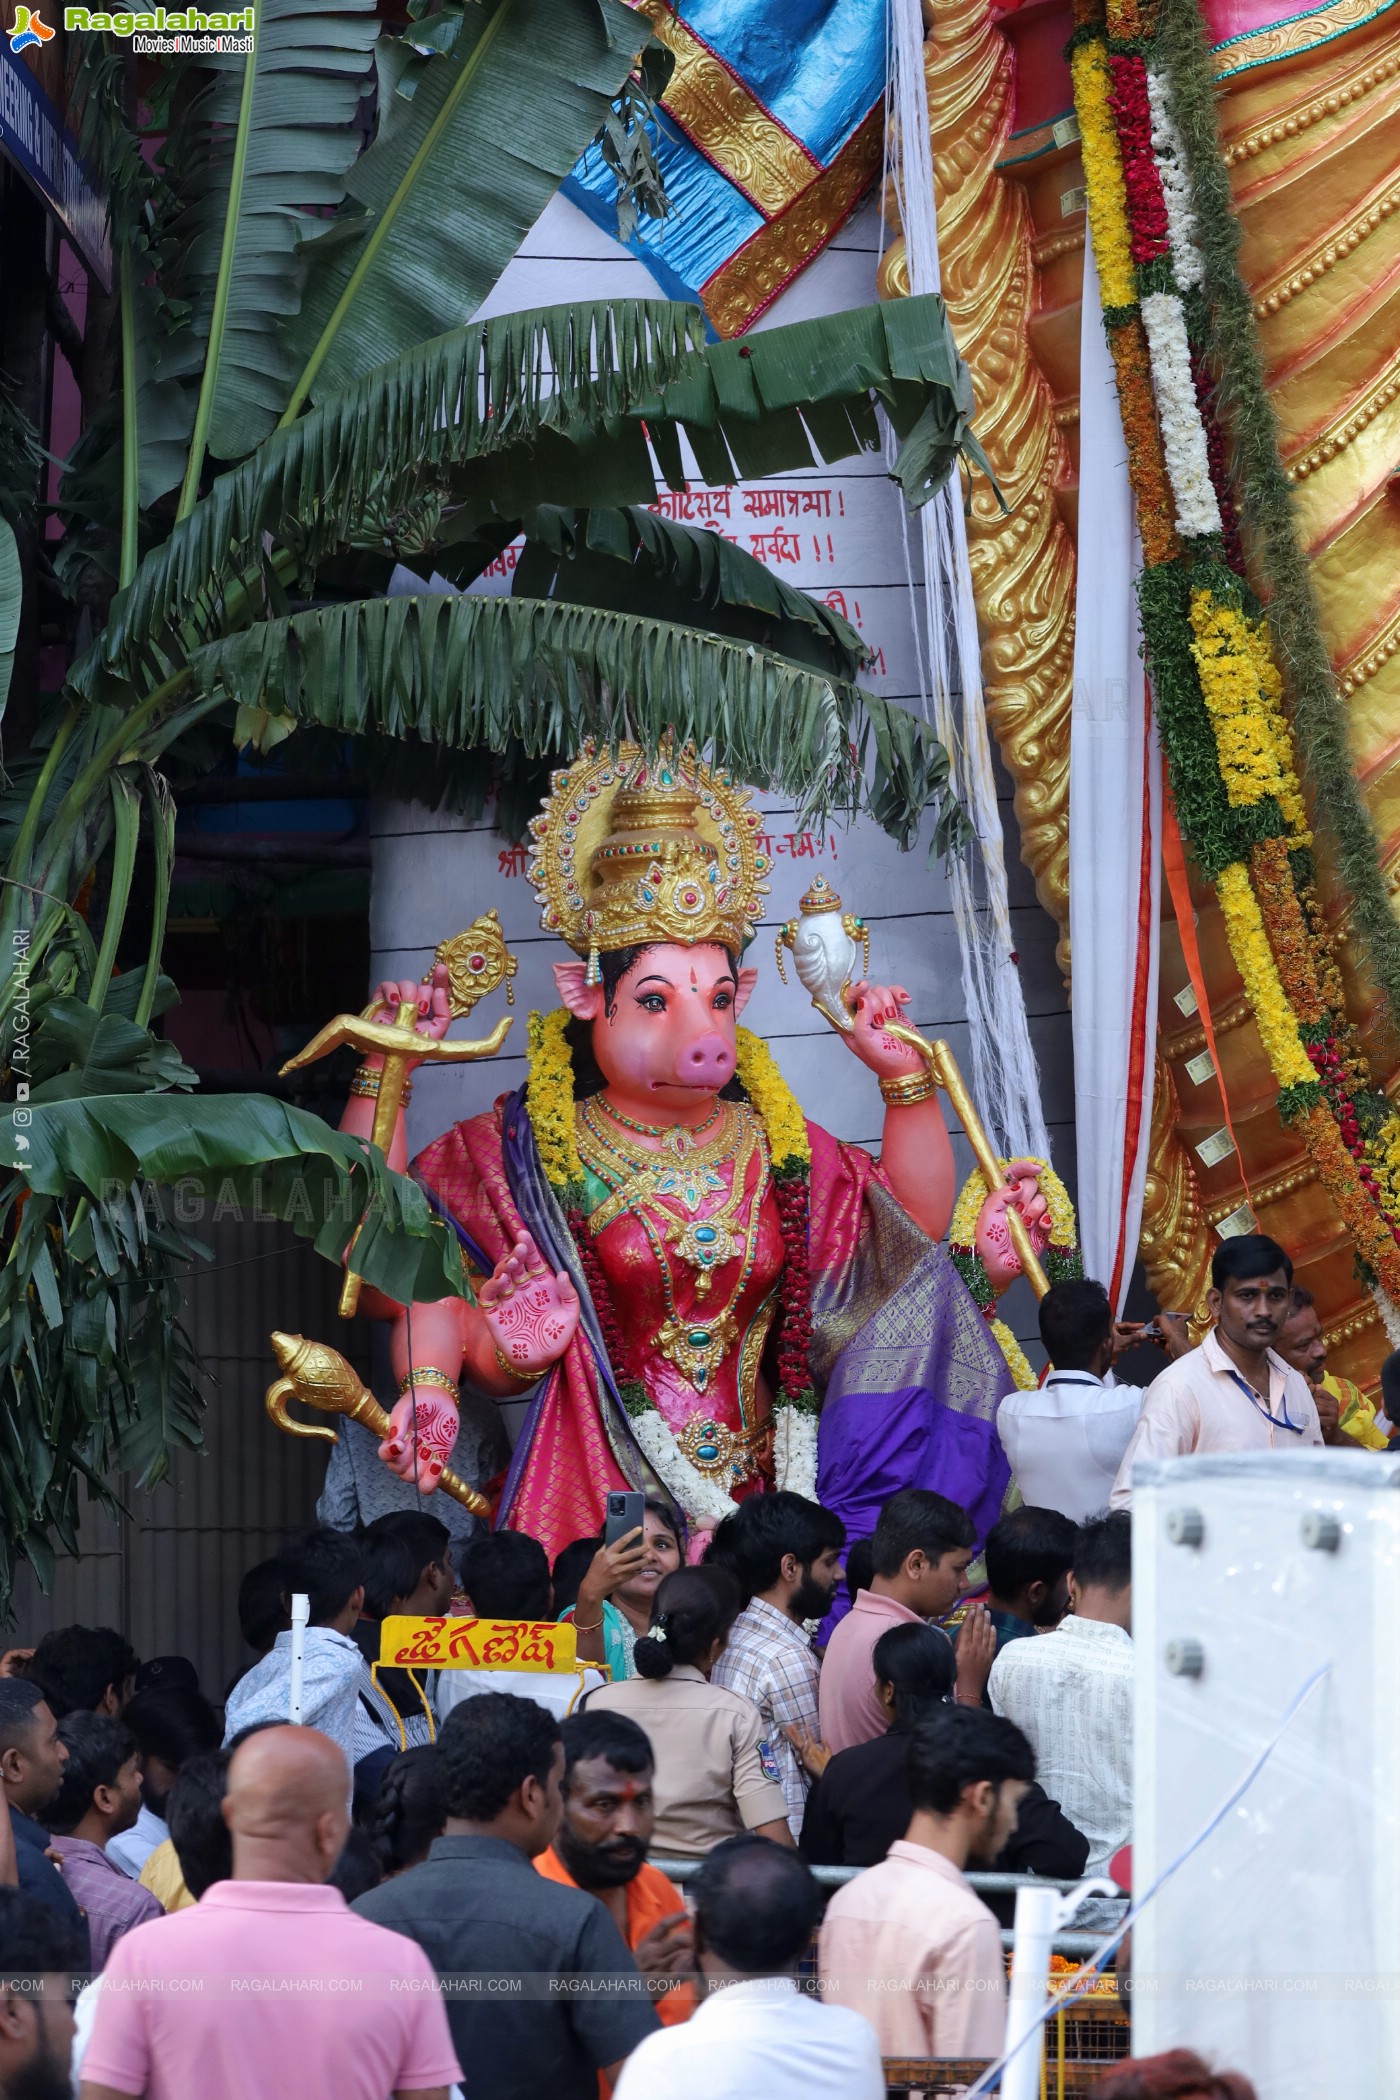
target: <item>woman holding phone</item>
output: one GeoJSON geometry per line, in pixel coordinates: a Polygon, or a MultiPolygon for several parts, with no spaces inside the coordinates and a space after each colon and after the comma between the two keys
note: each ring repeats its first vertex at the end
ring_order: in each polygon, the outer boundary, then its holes
{"type": "Polygon", "coordinates": [[[634,1524],[613,1543],[601,1542],[579,1589],[577,1602],[559,1615],[575,1625],[579,1661],[606,1665],[614,1682],[634,1676],[634,1650],[637,1638],[648,1631],[654,1597],[662,1580],[682,1565],[685,1544],[678,1519],[668,1504],[655,1497],[643,1503],[640,1525],[634,1524]]]}

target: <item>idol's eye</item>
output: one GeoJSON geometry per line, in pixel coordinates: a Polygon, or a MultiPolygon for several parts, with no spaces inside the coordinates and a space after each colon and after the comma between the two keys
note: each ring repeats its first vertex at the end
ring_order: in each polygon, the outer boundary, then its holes
{"type": "Polygon", "coordinates": [[[713,1010],[720,1011],[729,1009],[733,1003],[733,994],[725,989],[716,993],[712,1002],[713,1010]]]}
{"type": "Polygon", "coordinates": [[[643,1010],[653,1014],[664,1014],[666,1010],[665,996],[657,992],[640,995],[637,1003],[643,1010]]]}

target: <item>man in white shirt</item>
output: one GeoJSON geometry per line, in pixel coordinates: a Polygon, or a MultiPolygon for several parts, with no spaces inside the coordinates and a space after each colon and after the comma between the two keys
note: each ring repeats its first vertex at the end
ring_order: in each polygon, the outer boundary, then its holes
{"type": "Polygon", "coordinates": [[[884,2100],[886,2090],[876,2029],[859,2014],[799,1993],[795,1974],[821,1910],[820,1889],[797,1853],[749,1833],[723,1841],[709,1855],[689,1889],[694,1905],[694,1948],[706,1994],[689,2021],[646,2037],[627,2058],[615,2089],[615,2100],[756,2100],[884,2100]]]}
{"type": "MultiPolygon", "coordinates": [[[[1025,1504],[1058,1511],[1078,1524],[1106,1509],[1125,1452],[1138,1424],[1146,1389],[1113,1383],[1111,1367],[1117,1356],[1142,1336],[1142,1326],[1115,1322],[1107,1292],[1096,1280],[1080,1279],[1056,1283],[1039,1303],[1040,1335],[1053,1369],[1041,1388],[1011,1393],[999,1403],[997,1431],[1025,1504]]],[[[1185,1315],[1164,1313],[1158,1321],[1173,1359],[1190,1348],[1185,1315]]]]}
{"type": "Polygon", "coordinates": [[[994,1663],[988,1685],[993,1710],[1015,1722],[1032,1744],[1039,1782],[1090,1844],[1085,1874],[1098,1876],[1132,1835],[1133,1702],[1134,1662],[1131,1635],[1131,1519],[1116,1511],[1083,1525],[1070,1577],[1070,1613],[1053,1633],[1007,1643],[994,1663]]]}
{"type": "Polygon", "coordinates": [[[1325,1442],[1308,1380],[1275,1352],[1292,1304],[1292,1262],[1283,1248],[1267,1236],[1255,1234],[1228,1238],[1215,1249],[1208,1304],[1216,1325],[1200,1345],[1165,1370],[1148,1389],[1139,1421],[1123,1457],[1110,1500],[1113,1509],[1130,1507],[1133,1468],[1137,1461],[1198,1453],[1320,1447],[1325,1442]]]}

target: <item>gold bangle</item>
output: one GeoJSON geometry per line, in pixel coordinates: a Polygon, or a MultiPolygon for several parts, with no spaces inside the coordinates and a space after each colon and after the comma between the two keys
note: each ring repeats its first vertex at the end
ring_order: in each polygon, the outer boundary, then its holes
{"type": "Polygon", "coordinates": [[[937,1082],[925,1068],[911,1074],[879,1079],[881,1098],[889,1105],[913,1105],[931,1099],[937,1092],[937,1082]]]}
{"type": "MultiPolygon", "coordinates": [[[[349,1091],[352,1095],[378,1100],[383,1068],[372,1068],[362,1063],[357,1069],[350,1083],[349,1091]]],[[[412,1075],[405,1080],[400,1099],[402,1106],[406,1106],[411,1098],[412,1088],[412,1075]]]]}
{"type": "Polygon", "coordinates": [[[459,1386],[450,1376],[434,1366],[415,1366],[399,1382],[398,1389],[400,1396],[406,1395],[411,1386],[418,1385],[434,1387],[447,1392],[455,1404],[459,1398],[459,1386]]]}
{"type": "Polygon", "coordinates": [[[534,1385],[543,1374],[536,1371],[523,1371],[510,1362],[498,1345],[493,1344],[496,1360],[501,1369],[521,1385],[534,1385]]]}
{"type": "Polygon", "coordinates": [[[602,1618],[594,1622],[580,1622],[575,1618],[572,1623],[576,1632],[589,1632],[597,1630],[603,1626],[604,1622],[602,1618]]]}

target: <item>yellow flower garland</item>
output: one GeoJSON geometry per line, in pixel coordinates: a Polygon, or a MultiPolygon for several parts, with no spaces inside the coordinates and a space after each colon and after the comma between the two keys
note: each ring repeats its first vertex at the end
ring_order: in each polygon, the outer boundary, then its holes
{"type": "Polygon", "coordinates": [[[1189,618],[1195,639],[1190,646],[1197,665],[1203,697],[1214,729],[1221,772],[1231,806],[1249,808],[1269,796],[1282,802],[1283,776],[1269,720],[1260,708],[1259,663],[1250,643],[1248,624],[1237,607],[1218,601],[1209,589],[1194,589],[1190,596],[1189,618]]]}
{"type": "Polygon", "coordinates": [[[1280,1087],[1316,1084],[1317,1074],[1301,1040],[1297,1021],[1281,982],[1245,864],[1236,862],[1223,869],[1216,883],[1231,952],[1240,973],[1269,1062],[1280,1087]]]}
{"type": "Polygon", "coordinates": [[[1071,62],[1088,195],[1087,206],[1104,307],[1125,309],[1137,303],[1136,274],[1131,255],[1126,193],[1119,148],[1110,102],[1111,78],[1106,44],[1098,39],[1076,45],[1071,62]]]}
{"type": "MultiPolygon", "coordinates": [[[[1046,1197],[1051,1226],[1050,1244],[1063,1254],[1077,1251],[1077,1225],[1073,1205],[1065,1186],[1048,1162],[1024,1155],[1024,1163],[1035,1167],[1042,1192],[1046,1197]]],[[[978,1216],[989,1192],[980,1170],[975,1168],[964,1184],[956,1203],[949,1231],[950,1245],[972,1249],[978,1216]]],[[[997,1163],[1003,1170],[1008,1169],[1012,1161],[1002,1158],[997,1163]]]]}
{"type": "Polygon", "coordinates": [[[528,1102],[531,1126],[547,1180],[555,1190],[582,1187],[584,1171],[576,1140],[575,1104],[572,1057],[565,1033],[571,1016],[562,1007],[544,1015],[532,1010],[528,1020],[528,1102]]]}
{"type": "Polygon", "coordinates": [[[764,1127],[774,1168],[810,1167],[811,1153],[804,1115],[780,1071],[765,1041],[748,1029],[737,1030],[737,1075],[764,1127]]]}
{"type": "Polygon", "coordinates": [[[1011,1330],[1001,1318],[993,1318],[989,1323],[991,1335],[1004,1354],[1016,1385],[1021,1390],[1035,1389],[1039,1383],[1039,1378],[1011,1330]]]}
{"type": "Polygon", "coordinates": [[[1280,781],[1278,800],[1288,831],[1287,844],[1291,850],[1311,847],[1313,837],[1296,768],[1291,731],[1283,705],[1283,681],[1274,656],[1272,640],[1267,620],[1247,622],[1247,642],[1258,669],[1260,710],[1269,725],[1279,765],[1280,781]]]}

